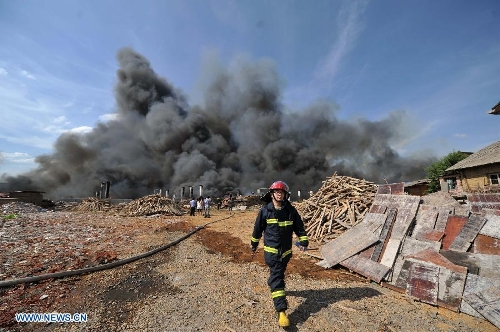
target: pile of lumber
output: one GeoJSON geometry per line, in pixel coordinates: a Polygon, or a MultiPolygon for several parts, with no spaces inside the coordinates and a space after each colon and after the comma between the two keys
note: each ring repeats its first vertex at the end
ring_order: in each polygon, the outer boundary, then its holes
{"type": "Polygon", "coordinates": [[[132,201],[121,208],[118,215],[135,217],[136,216],[147,216],[156,214],[175,215],[177,216],[185,214],[184,213],[183,209],[176,204],[172,199],[157,194],[153,195],[148,195],[132,201]]]}
{"type": "Polygon", "coordinates": [[[84,212],[108,211],[111,209],[111,205],[109,201],[107,200],[100,199],[95,197],[90,197],[86,199],[85,199],[80,203],[72,208],[73,211],[84,212]]]}
{"type": "Polygon", "coordinates": [[[369,210],[373,202],[377,189],[375,184],[367,181],[346,176],[339,176],[335,173],[332,177],[327,178],[323,183],[322,187],[310,198],[299,203],[294,204],[303,219],[306,230],[310,239],[320,242],[326,242],[337,237],[360,222],[369,210]]]}

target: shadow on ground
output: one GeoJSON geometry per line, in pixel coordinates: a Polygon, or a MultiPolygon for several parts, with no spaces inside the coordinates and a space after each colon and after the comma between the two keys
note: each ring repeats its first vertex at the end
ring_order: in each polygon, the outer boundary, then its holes
{"type": "Polygon", "coordinates": [[[368,287],[352,287],[348,288],[333,288],[322,290],[287,291],[287,296],[293,296],[303,298],[303,301],[289,316],[292,325],[286,331],[298,331],[296,325],[303,323],[321,310],[336,302],[345,300],[356,301],[365,298],[369,298],[378,296],[383,294],[378,291],[368,287]]]}

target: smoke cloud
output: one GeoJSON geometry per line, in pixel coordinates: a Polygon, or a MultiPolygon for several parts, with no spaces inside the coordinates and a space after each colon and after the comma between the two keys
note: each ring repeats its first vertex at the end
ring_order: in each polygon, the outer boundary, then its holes
{"type": "Polygon", "coordinates": [[[272,61],[237,61],[228,68],[221,68],[213,73],[204,95],[203,106],[190,106],[182,92],[154,72],[146,58],[129,48],[122,48],[117,53],[118,66],[115,92],[118,115],[114,120],[98,124],[86,134],[64,133],[56,140],[53,154],[37,156],[38,167],[32,171],[16,177],[4,175],[2,181],[7,183],[9,190],[41,190],[50,198],[92,196],[103,181],[110,181],[112,198],[135,198],[149,194],[157,187],[179,195],[182,187],[187,187],[203,185],[204,194],[215,196],[238,190],[246,195],[279,179],[288,183],[292,191],[318,189],[326,177],[334,173],[361,178],[378,183],[419,180],[425,176],[424,168],[435,160],[432,156],[402,158],[392,146],[403,138],[400,128],[408,125],[408,116],[402,111],[390,113],[380,121],[361,119],[347,121],[337,118],[338,106],[329,102],[318,102],[298,111],[289,110],[281,103],[280,80],[272,61]]]}

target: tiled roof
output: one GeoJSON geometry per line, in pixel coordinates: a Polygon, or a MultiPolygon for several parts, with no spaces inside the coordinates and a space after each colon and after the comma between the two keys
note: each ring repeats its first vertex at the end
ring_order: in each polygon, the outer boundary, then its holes
{"type": "Polygon", "coordinates": [[[431,180],[429,179],[421,179],[419,180],[408,182],[404,184],[405,188],[407,187],[411,187],[417,185],[425,184],[429,184],[431,180]]]}
{"type": "Polygon", "coordinates": [[[500,141],[498,141],[484,148],[473,154],[445,170],[448,171],[469,168],[489,164],[496,163],[500,163],[500,141]]]}

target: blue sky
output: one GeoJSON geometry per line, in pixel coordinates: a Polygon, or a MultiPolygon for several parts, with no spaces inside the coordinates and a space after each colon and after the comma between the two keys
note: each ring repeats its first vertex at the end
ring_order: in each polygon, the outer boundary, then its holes
{"type": "Polygon", "coordinates": [[[128,45],[147,58],[156,72],[185,93],[191,106],[203,103],[204,79],[214,59],[227,66],[240,57],[254,61],[272,59],[282,82],[282,101],[286,109],[297,111],[318,100],[328,100],[339,106],[337,117],[344,119],[365,118],[375,122],[393,111],[402,110],[410,114],[406,137],[394,147],[403,155],[423,150],[441,157],[452,151],[476,151],[500,139],[500,116],[486,114],[500,99],[500,0],[376,1],[218,1],[171,0],[112,1],[106,0],[16,1],[0,0],[0,174],[16,175],[35,168],[35,156],[51,153],[56,139],[65,131],[87,132],[98,123],[111,118],[117,110],[113,92],[118,66],[115,52],[128,45]]]}

